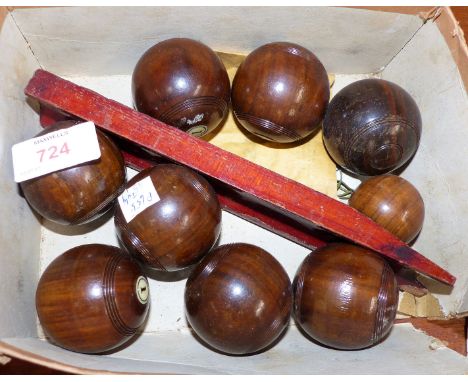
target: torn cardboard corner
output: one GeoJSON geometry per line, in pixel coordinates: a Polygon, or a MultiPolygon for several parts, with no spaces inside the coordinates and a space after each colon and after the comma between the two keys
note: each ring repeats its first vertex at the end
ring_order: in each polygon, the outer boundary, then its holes
{"type": "Polygon", "coordinates": [[[442,12],[442,7],[438,6],[434,6],[430,11],[426,12],[419,12],[418,15],[425,22],[429,20],[435,21],[440,15],[442,12]]]}
{"type": "Polygon", "coordinates": [[[449,343],[447,341],[443,341],[436,338],[434,338],[431,342],[429,346],[430,349],[432,350],[436,350],[440,348],[443,348],[448,347],[449,343]]]}
{"type": "Polygon", "coordinates": [[[399,319],[395,323],[410,323],[415,329],[423,332],[429,336],[433,337],[429,345],[429,349],[433,350],[437,350],[441,348],[449,348],[464,356],[467,356],[467,349],[466,322],[464,318],[445,320],[431,320],[424,318],[416,318],[399,319]]]}
{"type": "Polygon", "coordinates": [[[406,316],[415,317],[420,317],[436,319],[443,319],[447,318],[444,313],[442,308],[437,298],[429,293],[419,297],[411,294],[407,292],[402,292],[400,295],[400,300],[398,309],[398,313],[406,316]]]}
{"type": "Polygon", "coordinates": [[[466,91],[468,91],[468,65],[466,64],[468,59],[468,48],[463,31],[450,8],[447,6],[445,7],[440,7],[440,13],[436,19],[434,19],[439,29],[442,33],[454,59],[465,87],[466,91]]]}
{"type": "Polygon", "coordinates": [[[434,338],[429,345],[429,348],[434,351],[440,348],[449,348],[464,356],[467,356],[466,327],[466,323],[465,318],[457,318],[447,317],[442,308],[438,299],[428,292],[424,295],[420,295],[421,290],[416,288],[417,295],[410,294],[411,289],[403,291],[400,294],[398,310],[396,323],[410,323],[414,328],[423,332],[434,338]]]}

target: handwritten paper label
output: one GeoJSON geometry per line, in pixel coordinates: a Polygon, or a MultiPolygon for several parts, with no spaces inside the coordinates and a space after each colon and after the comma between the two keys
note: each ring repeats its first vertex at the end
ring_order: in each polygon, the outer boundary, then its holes
{"type": "Polygon", "coordinates": [[[156,203],[160,200],[160,198],[151,179],[151,177],[147,176],[127,189],[118,197],[118,201],[126,222],[133,220],[136,216],[147,208],[156,203]]]}
{"type": "Polygon", "coordinates": [[[59,130],[27,140],[12,146],[12,150],[14,177],[15,182],[21,182],[41,176],[50,173],[94,160],[100,158],[101,154],[97,137],[95,126],[92,122],[87,122],[67,128],[59,130]]]}

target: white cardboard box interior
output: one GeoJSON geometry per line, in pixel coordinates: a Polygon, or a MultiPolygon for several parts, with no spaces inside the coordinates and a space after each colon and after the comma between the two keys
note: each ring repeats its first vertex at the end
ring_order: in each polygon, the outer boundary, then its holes
{"type": "MultiPolygon", "coordinates": [[[[199,39],[216,50],[245,53],[264,43],[277,40],[294,41],[312,50],[322,61],[329,72],[337,73],[334,93],[351,81],[369,76],[377,76],[399,83],[416,99],[423,117],[423,130],[421,146],[411,164],[402,175],[418,187],[426,203],[426,222],[414,247],[459,278],[451,292],[437,284],[431,285],[431,291],[439,300],[446,315],[468,312],[468,258],[465,253],[468,240],[464,235],[468,210],[464,203],[468,182],[460,173],[464,160],[464,150],[468,137],[465,131],[468,120],[468,99],[454,61],[436,25],[413,16],[353,9],[327,8],[253,8],[248,11],[238,8],[169,8],[54,8],[20,9],[7,16],[0,34],[0,155],[4,168],[0,181],[4,202],[0,204],[0,237],[2,245],[0,256],[0,339],[4,342],[58,361],[85,368],[119,371],[200,373],[464,373],[468,372],[468,360],[445,348],[430,351],[431,338],[407,325],[397,325],[385,342],[373,348],[357,352],[342,352],[323,348],[308,341],[292,325],[277,346],[267,352],[249,357],[230,357],[211,352],[193,338],[186,324],[183,308],[183,291],[185,280],[170,283],[151,280],[152,310],[145,334],[127,348],[110,356],[91,356],[67,352],[40,339],[34,304],[34,293],[40,273],[60,253],[78,244],[95,242],[117,244],[111,219],[95,230],[63,229],[37,219],[20,196],[13,180],[10,149],[12,144],[29,138],[40,130],[37,114],[26,101],[23,89],[36,68],[42,67],[131,106],[130,75],[137,60],[146,49],[158,41],[171,37],[182,36],[199,39]],[[201,18],[208,21],[199,28],[201,18]]],[[[302,259],[309,250],[224,212],[221,242],[245,241],[261,246],[278,258],[292,278],[302,259]]]]}

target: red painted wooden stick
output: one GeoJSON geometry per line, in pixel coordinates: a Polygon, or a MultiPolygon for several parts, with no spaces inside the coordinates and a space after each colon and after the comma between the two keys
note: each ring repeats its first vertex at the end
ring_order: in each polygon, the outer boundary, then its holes
{"type": "MultiPolygon", "coordinates": [[[[328,242],[334,241],[334,237],[324,237],[324,231],[311,230],[306,227],[301,227],[296,222],[292,222],[285,216],[258,206],[250,206],[244,201],[243,203],[239,200],[231,193],[226,193],[225,188],[215,187],[219,184],[213,184],[222,208],[242,218],[278,234],[313,250],[324,245],[328,242]]],[[[392,263],[400,289],[404,291],[408,291],[418,296],[422,296],[428,293],[427,289],[416,279],[416,275],[408,272],[408,268],[403,267],[398,264],[392,263]]],[[[145,155],[136,155],[127,151],[125,147],[120,147],[125,161],[126,165],[138,171],[161,163],[160,158],[143,159],[145,155]]],[[[54,109],[42,104],[40,106],[40,123],[42,127],[46,128],[57,122],[75,117],[63,113],[56,109],[54,109]]]]}
{"type": "MultiPolygon", "coordinates": [[[[231,189],[224,186],[210,177],[210,184],[214,187],[223,210],[230,212],[250,222],[269,230],[306,247],[313,249],[326,245],[328,242],[333,241],[333,238],[325,232],[319,231],[314,227],[301,225],[287,216],[267,208],[256,203],[248,198],[243,197],[231,189]]],[[[140,171],[157,163],[136,156],[126,151],[122,151],[126,164],[133,169],[140,171]]]]}
{"type": "Polygon", "coordinates": [[[371,249],[401,264],[442,282],[453,285],[456,280],[454,276],[411,248],[368,218],[344,204],[338,201],[217,147],[209,143],[180,131],[117,102],[106,98],[97,93],[60,78],[44,70],[37,70],[25,90],[26,94],[37,99],[42,103],[83,119],[94,122],[97,126],[179,163],[186,165],[207,176],[220,182],[247,199],[276,212],[281,212],[290,218],[305,225],[312,224],[321,227],[371,249]]]}
{"type": "MultiPolygon", "coordinates": [[[[331,241],[336,241],[336,238],[324,231],[319,231],[310,225],[306,226],[301,225],[289,218],[285,215],[260,206],[251,201],[246,200],[214,180],[210,179],[211,183],[217,194],[222,209],[230,212],[248,221],[278,234],[290,240],[306,247],[312,250],[325,245],[331,241]]],[[[126,165],[138,171],[158,164],[164,160],[160,157],[152,156],[145,152],[133,153],[128,150],[136,147],[128,147],[125,143],[119,145],[125,161],[126,165]]],[[[46,128],[57,122],[72,118],[74,117],[42,104],[40,106],[40,123],[42,127],[46,128]]]]}

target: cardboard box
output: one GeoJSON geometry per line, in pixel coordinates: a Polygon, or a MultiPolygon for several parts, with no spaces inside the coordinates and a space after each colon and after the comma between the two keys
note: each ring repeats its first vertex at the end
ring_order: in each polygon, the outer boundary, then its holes
{"type": "MultiPolygon", "coordinates": [[[[91,229],[57,227],[36,217],[20,194],[13,180],[10,148],[12,144],[30,138],[40,130],[36,106],[25,98],[23,90],[35,70],[43,68],[131,106],[130,75],[137,60],[148,47],[165,38],[182,36],[198,39],[220,52],[247,54],[258,46],[271,41],[290,40],[311,49],[335,76],[334,93],[347,84],[360,78],[377,77],[397,82],[412,95],[420,107],[423,120],[422,141],[417,154],[401,175],[417,186],[426,202],[426,221],[414,248],[455,275],[458,279],[453,291],[429,280],[423,280],[432,296],[430,307],[425,311],[414,297],[402,297],[407,305],[399,307],[403,314],[441,317],[464,316],[468,310],[468,275],[467,238],[464,231],[468,214],[465,198],[468,182],[464,177],[468,99],[464,83],[468,84],[467,50],[462,34],[448,8],[391,9],[397,13],[362,9],[310,7],[257,7],[249,9],[232,7],[98,8],[43,8],[2,10],[3,24],[0,35],[0,79],[0,117],[1,157],[4,168],[0,180],[2,195],[0,233],[2,248],[0,252],[0,352],[72,372],[240,373],[467,373],[468,360],[448,349],[430,350],[431,338],[407,324],[396,325],[388,339],[378,346],[360,352],[342,352],[324,348],[312,343],[298,332],[293,323],[281,341],[269,351],[248,357],[229,357],[210,351],[194,339],[187,325],[183,308],[183,291],[185,280],[170,283],[150,280],[152,307],[145,333],[127,348],[112,355],[94,356],[68,352],[45,341],[37,321],[34,302],[35,289],[41,273],[56,256],[75,245],[94,242],[117,244],[112,220],[91,229]]],[[[221,243],[241,241],[259,245],[279,259],[292,279],[300,263],[309,250],[224,212],[221,243]]],[[[355,185],[360,179],[348,179],[355,185]]]]}

